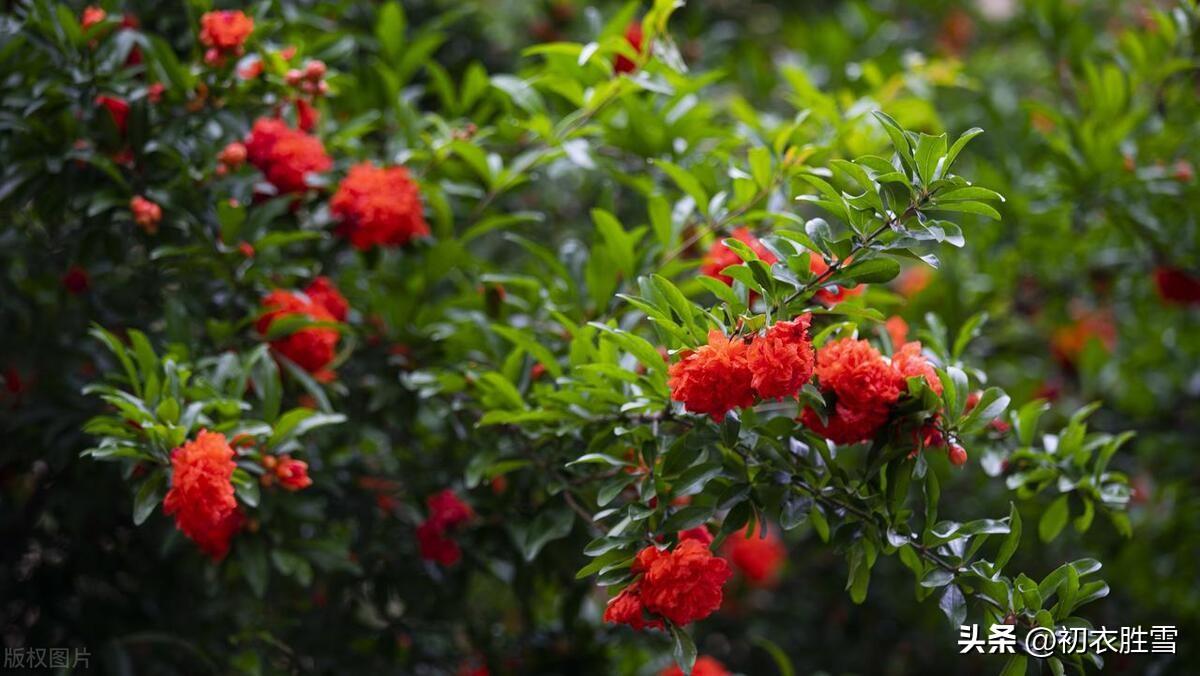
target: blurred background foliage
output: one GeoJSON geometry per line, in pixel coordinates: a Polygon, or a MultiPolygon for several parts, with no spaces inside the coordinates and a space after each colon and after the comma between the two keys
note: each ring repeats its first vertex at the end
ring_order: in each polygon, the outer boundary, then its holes
{"type": "MultiPolygon", "coordinates": [[[[455,144],[486,128],[482,144],[508,162],[556,138],[545,130],[575,106],[521,77],[553,74],[555,56],[526,51],[545,42],[588,42],[642,14],[637,4],[510,0],[405,1],[402,13],[381,2],[254,2],[259,50],[297,49],[329,64],[332,95],[323,101],[319,132],[341,169],[366,157],[417,166],[436,240],[421,251],[352,252],[336,246],[271,238],[274,215],[248,219],[236,234],[256,248],[252,262],[237,252],[221,201],[253,202],[251,179],[213,176],[215,153],[284,97],[279,79],[228,85],[180,69],[176,61],[199,61],[193,28],[205,2],[121,5],[155,41],[119,38],[73,52],[53,46],[53,5],[11,2],[0,20],[0,214],[0,360],[5,386],[0,393],[0,613],[6,645],[87,645],[106,673],[451,672],[486,663],[494,673],[647,673],[666,665],[663,641],[596,627],[601,607],[590,584],[574,580],[587,532],[569,527],[526,566],[512,528],[547,528],[540,468],[516,467],[471,493],[473,506],[494,520],[471,531],[467,566],[433,571],[419,560],[410,534],[424,495],[463,481],[481,448],[507,457],[517,441],[491,428],[476,429],[467,391],[473,371],[502,367],[509,345],[489,329],[541,304],[535,270],[559,263],[584,276],[596,205],[632,223],[645,221],[646,159],[733,153],[737,135],[768,138],[802,109],[810,163],[880,151],[886,140],[868,114],[882,108],[907,128],[933,134],[985,128],[963,159],[966,175],[1006,196],[999,222],[973,218],[964,249],[939,248],[937,270],[915,263],[889,288],[871,287],[867,302],[919,325],[930,311],[954,328],[982,309],[990,318],[972,348],[974,359],[1017,403],[1048,398],[1052,426],[1094,400],[1093,429],[1137,434],[1112,463],[1133,477],[1132,538],[1107,522],[1019,552],[1016,567],[1043,575],[1065,560],[1095,556],[1114,592],[1085,613],[1098,626],[1178,624],[1180,655],[1108,659],[1110,673],[1188,673],[1200,624],[1200,478],[1193,457],[1200,434],[1200,308],[1163,299],[1155,272],[1169,267],[1200,276],[1198,14],[1185,3],[1071,0],[692,2],[677,11],[669,25],[675,55],[707,88],[663,102],[629,97],[595,121],[594,145],[532,159],[538,180],[481,168],[455,144]],[[355,430],[325,430],[320,454],[309,455],[316,490],[291,502],[288,541],[322,572],[277,562],[265,600],[247,599],[236,554],[220,569],[196,557],[163,519],[132,527],[127,484],[111,467],[78,459],[90,442],[80,428],[99,406],[80,392],[109,358],[86,334],[89,325],[145,329],[181,360],[245,347],[244,325],[265,290],[332,269],[355,311],[354,353],[330,388],[340,411],[357,411],[355,430]],[[129,174],[108,158],[122,143],[104,116],[79,113],[100,93],[119,90],[132,100],[129,142],[137,147],[139,171],[129,174]],[[144,192],[168,212],[156,240],[141,239],[123,209],[131,192],[144,192]],[[148,104],[145,78],[120,66],[139,48],[153,81],[166,81],[169,110],[148,104]],[[71,294],[60,280],[74,266],[86,267],[93,293],[71,294]],[[199,83],[221,96],[189,116],[199,83]]],[[[960,657],[936,603],[913,603],[910,577],[896,561],[880,562],[866,603],[854,606],[842,589],[844,563],[804,528],[787,535],[790,557],[777,585],[739,592],[737,605],[704,623],[697,644],[743,674],[774,673],[780,651],[797,672],[911,674],[996,668],[987,658],[960,657]]],[[[945,485],[942,501],[966,513],[1007,513],[1000,463],[972,456],[984,466],[945,485]]],[[[327,226],[331,216],[317,203],[292,213],[301,232],[327,226]]],[[[571,311],[582,321],[601,314],[612,290],[571,311]]],[[[676,262],[676,271],[698,264],[699,246],[676,262]]],[[[1041,518],[1037,501],[1023,505],[1027,525],[1041,518]]]]}

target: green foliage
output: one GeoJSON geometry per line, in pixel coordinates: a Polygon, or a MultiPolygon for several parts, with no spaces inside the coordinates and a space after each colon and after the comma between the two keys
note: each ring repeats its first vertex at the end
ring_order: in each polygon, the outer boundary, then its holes
{"type": "Polygon", "coordinates": [[[429,673],[646,673],[715,653],[740,673],[832,671],[1059,673],[1103,667],[1103,655],[957,656],[956,625],[1041,627],[1196,623],[1192,451],[1200,352],[1194,309],[1166,305],[1152,290],[1154,269],[1197,271],[1196,179],[1185,175],[1197,137],[1195,8],[1029,0],[1004,19],[964,3],[839,2],[819,9],[769,1],[751,12],[720,3],[254,2],[245,53],[210,60],[198,31],[203,1],[172,14],[141,6],[139,26],[125,25],[115,2],[101,22],[83,29],[76,6],[29,0],[0,20],[0,295],[3,459],[0,520],[13,543],[0,560],[0,580],[21,646],[89,645],[116,674],[133,664],[162,673],[429,673]],[[761,401],[714,422],[673,401],[669,368],[716,331],[740,340],[807,313],[814,348],[853,336],[895,353],[895,318],[904,317],[937,378],[912,377],[871,443],[835,445],[798,420],[806,407],[825,421],[838,402],[812,382],[787,401],[761,401]],[[695,625],[639,633],[602,622],[605,601],[637,578],[635,555],[701,526],[715,534],[714,553],[745,531],[782,538],[787,570],[764,592],[739,572],[722,611],[695,625]],[[204,429],[226,435],[237,454],[232,486],[246,522],[222,562],[205,560],[157,507],[172,484],[171,453],[204,429]],[[408,170],[432,233],[403,246],[354,249],[330,200],[351,167],[365,161],[408,170]],[[299,194],[276,195],[256,168],[217,160],[263,116],[299,124],[299,97],[316,107],[314,134],[334,161],[299,194]],[[351,306],[344,322],[294,315],[257,327],[270,290],[302,290],[318,275],[330,277],[351,306]],[[474,516],[446,531],[462,558],[449,566],[423,555],[434,495],[447,488],[469,503],[474,516]],[[338,348],[325,373],[311,373],[280,350],[281,341],[308,332],[337,332],[338,348]],[[268,463],[285,455],[306,461],[314,485],[293,493],[272,484],[268,463]],[[320,60],[327,94],[302,91],[293,74],[320,60]],[[134,195],[163,208],[157,231],[135,222],[134,195]],[[967,452],[967,466],[955,466],[931,433],[967,452]],[[124,129],[97,96],[129,102],[124,129]],[[706,252],[724,247],[722,277],[708,275],[706,252]],[[965,16],[978,30],[964,39],[953,26],[965,16]],[[624,37],[634,22],[646,36],[639,47],[624,37]]]}

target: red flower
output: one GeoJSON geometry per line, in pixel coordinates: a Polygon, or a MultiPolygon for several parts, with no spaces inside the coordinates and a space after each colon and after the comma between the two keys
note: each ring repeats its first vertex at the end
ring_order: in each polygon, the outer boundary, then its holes
{"type": "Polygon", "coordinates": [[[747,359],[748,346],[742,339],[730,340],[719,331],[715,330],[709,332],[707,345],[685,353],[680,361],[669,367],[669,384],[672,400],[683,402],[686,409],[692,413],[707,414],[719,423],[731,409],[751,406],[754,402],[751,371],[747,359]]]}
{"type": "Polygon", "coordinates": [[[230,539],[241,526],[242,518],[235,499],[231,478],[236,466],[233,460],[234,453],[223,434],[202,430],[195,439],[174,450],[171,455],[172,471],[171,487],[164,500],[164,513],[175,518],[177,527],[215,561],[222,559],[228,552],[230,539]]]}
{"type": "Polygon", "coordinates": [[[892,315],[885,323],[885,328],[891,340],[893,350],[897,349],[907,341],[909,327],[906,321],[900,316],[892,315]]]}
{"type": "Polygon", "coordinates": [[[1183,305],[1200,304],[1200,277],[1196,277],[1181,269],[1167,266],[1160,266],[1155,268],[1153,275],[1157,294],[1164,302],[1183,305]]]}
{"type": "Polygon", "coordinates": [[[806,314],[793,321],[779,322],[770,327],[764,336],[752,341],[747,353],[747,363],[752,375],[752,385],[761,399],[780,399],[796,395],[804,384],[811,378],[814,370],[815,358],[808,332],[812,316],[806,314]]]}
{"type": "Polygon", "coordinates": [[[117,129],[122,136],[126,134],[130,107],[127,101],[121,98],[105,95],[101,95],[96,97],[95,101],[96,105],[104,107],[109,113],[117,129]]]}
{"type": "Polygon", "coordinates": [[[362,251],[377,246],[403,246],[415,238],[430,235],[430,229],[424,217],[420,194],[416,183],[412,181],[407,170],[403,167],[377,168],[368,161],[352,167],[330,202],[330,211],[342,221],[338,233],[348,238],[353,246],[362,251]]]}
{"type": "Polygon", "coordinates": [[[244,43],[253,31],[254,27],[254,21],[241,11],[230,10],[208,12],[202,15],[200,20],[201,28],[199,38],[201,43],[222,53],[240,53],[244,43]]]}
{"type": "Polygon", "coordinates": [[[916,265],[907,268],[901,272],[895,283],[895,288],[899,293],[907,298],[911,298],[925,289],[932,280],[933,274],[929,268],[923,265],[916,265]]]}
{"type": "Polygon", "coordinates": [[[80,21],[81,28],[86,31],[92,26],[104,21],[107,15],[104,9],[96,6],[86,6],[82,13],[80,21]]]}
{"type": "Polygon", "coordinates": [[[278,119],[260,118],[255,123],[245,143],[248,160],[262,172],[268,181],[281,193],[299,193],[308,190],[307,177],[310,173],[326,171],[332,167],[332,160],[326,153],[320,139],[292,129],[278,119]]]}
{"type": "Polygon", "coordinates": [[[875,406],[888,407],[897,400],[904,386],[903,378],[891,368],[878,351],[866,341],[844,338],[828,344],[821,348],[817,355],[816,373],[822,388],[833,392],[839,402],[857,408],[865,408],[875,406]]]}
{"type": "Polygon", "coordinates": [[[1073,323],[1057,328],[1051,336],[1051,348],[1055,357],[1065,364],[1074,363],[1086,347],[1093,339],[1098,341],[1105,351],[1111,352],[1115,346],[1117,330],[1110,311],[1106,310],[1089,311],[1076,309],[1072,313],[1075,319],[1073,323]]]}
{"type": "Polygon", "coordinates": [[[802,423],[824,438],[840,444],[849,444],[870,440],[888,418],[888,408],[875,407],[860,409],[836,403],[826,423],[822,423],[816,412],[810,409],[804,409],[801,418],[802,423]]]}
{"type": "MultiPolygon", "coordinates": [[[[641,22],[633,22],[628,26],[624,35],[625,39],[635,52],[642,53],[643,49],[644,37],[641,22]]],[[[633,73],[637,68],[637,64],[632,60],[623,54],[617,54],[614,61],[614,70],[618,73],[633,73]]]]}
{"type": "Polygon", "coordinates": [[[747,529],[740,533],[730,536],[723,548],[724,555],[745,577],[751,584],[760,584],[770,582],[778,575],[787,556],[787,550],[779,536],[772,530],[767,531],[766,537],[760,537],[756,529],[747,529]]]}
{"type": "Polygon", "coordinates": [[[130,202],[130,209],[133,215],[135,223],[144,230],[147,234],[155,234],[162,217],[162,210],[159,205],[139,195],[133,197],[130,202]]]}
{"type": "Polygon", "coordinates": [[[308,466],[306,462],[293,459],[288,455],[281,455],[274,467],[275,476],[283,487],[290,491],[296,491],[308,487],[313,483],[308,474],[308,466]]]}
{"type": "MultiPolygon", "coordinates": [[[[333,374],[324,370],[334,358],[340,335],[335,328],[306,326],[296,330],[285,336],[275,338],[271,342],[272,349],[321,379],[331,378],[333,374]]],[[[263,301],[263,312],[256,324],[257,331],[265,337],[275,321],[284,317],[301,316],[313,322],[336,322],[335,318],[326,307],[315,302],[309,297],[289,291],[274,290],[263,301]]]]}
{"type": "Polygon", "coordinates": [[[676,538],[680,541],[689,540],[695,540],[707,547],[711,545],[715,538],[706,526],[701,525],[694,528],[679,532],[676,538]]]}
{"type": "Polygon", "coordinates": [[[87,291],[90,285],[90,277],[86,269],[76,265],[77,266],[71,266],[61,280],[63,285],[70,294],[74,295],[79,295],[87,291]]]}
{"type": "Polygon", "coordinates": [[[1195,177],[1195,171],[1191,163],[1184,159],[1178,159],[1173,166],[1173,177],[1178,181],[1182,183],[1190,183],[1195,177]]]}
{"type": "Polygon", "coordinates": [[[648,612],[666,618],[680,627],[709,616],[720,607],[723,597],[722,588],[732,574],[728,562],[712,554],[708,547],[696,540],[689,539],[681,542],[673,549],[661,550],[651,545],[639,552],[634,567],[634,572],[641,572],[642,576],[638,582],[640,600],[648,612]]]}
{"type": "Polygon", "coordinates": [[[626,624],[639,631],[647,627],[654,628],[660,628],[664,626],[661,620],[654,618],[647,618],[644,605],[640,595],[640,586],[638,582],[634,582],[613,598],[607,604],[603,618],[605,622],[613,624],[626,624]]]}
{"type": "Polygon", "coordinates": [[[306,132],[311,132],[319,120],[319,113],[315,107],[308,101],[302,98],[297,98],[295,102],[298,128],[306,132]]]}
{"type": "Polygon", "coordinates": [[[641,576],[608,602],[603,621],[618,624],[627,624],[640,631],[646,627],[662,628],[662,617],[680,626],[705,618],[720,607],[723,597],[722,588],[732,574],[729,564],[723,559],[713,556],[707,545],[695,539],[683,539],[672,549],[659,549],[650,545],[639,552],[631,571],[641,576]]]}
{"type": "Polygon", "coordinates": [[[822,391],[833,395],[834,407],[827,423],[821,423],[819,416],[809,408],[804,411],[801,418],[805,424],[826,438],[839,443],[854,443],[870,439],[887,418],[889,407],[897,401],[905,385],[904,379],[867,341],[844,338],[824,346],[817,354],[816,372],[822,391]]]}
{"type": "MultiPolygon", "coordinates": [[[[729,672],[721,662],[709,656],[700,656],[696,660],[691,673],[692,676],[730,676],[731,672],[729,672]]],[[[660,672],[660,676],[683,676],[683,671],[676,665],[671,665],[660,672]]]]}
{"type": "Polygon", "coordinates": [[[165,86],[161,83],[152,83],[147,89],[147,98],[151,103],[156,104],[160,102],[165,91],[165,86]]]}
{"type": "Polygon", "coordinates": [[[21,376],[20,372],[14,367],[9,366],[0,375],[4,382],[5,390],[16,399],[20,400],[21,396],[25,391],[26,387],[25,383],[21,376]]]}
{"type": "Polygon", "coordinates": [[[432,521],[426,521],[418,526],[416,533],[421,557],[426,560],[434,561],[444,566],[454,565],[461,560],[462,552],[458,544],[446,534],[445,528],[432,521]]]}
{"type": "Polygon", "coordinates": [[[943,386],[934,368],[922,354],[922,346],[920,342],[908,342],[900,346],[894,353],[891,360],[892,366],[902,378],[922,376],[931,390],[940,395],[943,390],[943,386]]]}
{"type": "MultiPolygon", "coordinates": [[[[713,243],[700,268],[702,274],[715,278],[728,285],[732,285],[732,278],[720,273],[727,267],[737,265],[744,261],[730,248],[726,245],[722,239],[713,243]]],[[[752,249],[764,263],[770,266],[778,261],[777,257],[773,254],[745,227],[736,228],[731,234],[732,237],[744,243],[752,249]]]]}
{"type": "MultiPolygon", "coordinates": [[[[849,297],[860,295],[865,291],[865,286],[859,285],[852,289],[848,289],[835,285],[821,287],[814,296],[818,301],[828,306],[834,306],[849,297]]],[[[810,273],[819,276],[825,274],[830,267],[819,253],[813,251],[810,255],[810,273]]]]}
{"type": "Polygon", "coordinates": [[[453,527],[470,520],[474,515],[472,508],[464,502],[450,489],[445,489],[427,498],[426,503],[429,513],[428,521],[446,528],[453,527]]]}
{"type": "Polygon", "coordinates": [[[315,303],[322,306],[338,321],[345,321],[349,307],[349,303],[327,276],[318,276],[304,290],[305,294],[315,303]]]}
{"type": "Polygon", "coordinates": [[[263,59],[256,57],[252,57],[251,59],[243,63],[237,70],[238,77],[245,80],[249,80],[257,78],[263,72],[264,66],[263,59]]]}
{"type": "Polygon", "coordinates": [[[430,515],[417,529],[418,545],[423,559],[435,561],[444,566],[453,565],[461,559],[461,548],[447,533],[451,529],[473,518],[474,511],[450,489],[445,489],[427,498],[426,503],[430,515]]]}

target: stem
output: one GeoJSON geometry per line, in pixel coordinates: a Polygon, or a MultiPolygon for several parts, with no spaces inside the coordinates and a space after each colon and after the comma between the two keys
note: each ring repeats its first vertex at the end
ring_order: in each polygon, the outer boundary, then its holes
{"type": "Polygon", "coordinates": [[[915,214],[920,204],[926,198],[922,198],[919,202],[913,203],[899,216],[895,216],[887,220],[878,228],[866,237],[855,244],[847,256],[832,262],[826,271],[804,285],[783,301],[782,306],[785,307],[795,300],[819,287],[844,267],[844,263],[866,248],[882,235],[915,214]]]}

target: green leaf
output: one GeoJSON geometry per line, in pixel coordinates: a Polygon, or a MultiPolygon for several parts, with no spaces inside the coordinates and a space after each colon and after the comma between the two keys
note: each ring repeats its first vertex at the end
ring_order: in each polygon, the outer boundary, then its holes
{"type": "Polygon", "coordinates": [[[953,359],[959,359],[972,339],[978,335],[982,327],[988,318],[987,312],[981,312],[974,315],[966,321],[960,329],[955,339],[951,354],[953,359]]]}
{"type": "Polygon", "coordinates": [[[779,646],[765,637],[760,636],[751,638],[751,642],[759,647],[770,655],[775,664],[780,676],[794,676],[795,670],[786,652],[779,646]]]}
{"type": "Polygon", "coordinates": [[[697,649],[690,635],[683,629],[671,623],[669,627],[673,642],[673,657],[684,674],[691,674],[697,657],[697,649]]]}
{"type": "Polygon", "coordinates": [[[155,470],[139,487],[134,499],[133,514],[133,521],[135,525],[140,525],[145,522],[164,496],[166,488],[166,472],[162,470],[155,470]]]}
{"type": "Polygon", "coordinates": [[[809,519],[821,540],[827,543],[829,542],[830,532],[829,526],[824,514],[820,507],[815,502],[809,511],[809,519]]]}
{"type": "Polygon", "coordinates": [[[1014,503],[1010,503],[1010,519],[1009,523],[1010,531],[1002,543],[994,562],[995,570],[1001,570],[1006,565],[1018,548],[1020,543],[1022,532],[1022,523],[1019,511],[1014,503]]]}
{"type": "Polygon", "coordinates": [[[948,212],[956,212],[976,214],[985,216],[994,220],[1001,220],[1001,216],[997,210],[990,206],[981,202],[965,201],[962,202],[936,203],[927,207],[928,210],[948,212]]]}
{"type": "Polygon", "coordinates": [[[1064,494],[1055,500],[1042,515],[1038,525],[1039,537],[1043,542],[1048,542],[1054,539],[1061,531],[1067,522],[1069,514],[1068,495],[1064,494]]]}
{"type": "Polygon", "coordinates": [[[922,180],[923,184],[927,186],[939,178],[938,173],[939,164],[946,154],[947,139],[945,134],[932,136],[921,133],[918,139],[915,155],[915,162],[918,173],[922,180]]]}
{"type": "Polygon", "coordinates": [[[886,283],[900,274],[900,264],[890,257],[879,257],[854,262],[836,275],[837,281],[852,281],[860,284],[877,283],[886,283]]]}
{"type": "Polygon", "coordinates": [[[935,200],[939,202],[952,201],[989,200],[1005,201],[1003,196],[996,192],[985,188],[972,186],[970,187],[960,188],[937,194],[935,200]]]}
{"type": "Polygon", "coordinates": [[[259,484],[256,478],[248,473],[247,470],[240,468],[235,469],[231,477],[231,482],[234,486],[237,497],[245,504],[250,507],[255,507],[259,504],[260,494],[259,484]]]}
{"type": "Polygon", "coordinates": [[[113,355],[117,357],[123,368],[128,382],[137,396],[142,397],[142,383],[125,347],[116,336],[94,323],[88,333],[105,345],[113,355]]]}
{"type": "Polygon", "coordinates": [[[675,183],[682,191],[691,197],[702,214],[708,215],[709,196],[697,178],[685,169],[669,161],[660,159],[653,161],[655,165],[660,167],[675,183]]]}
{"type": "Polygon", "coordinates": [[[264,543],[258,537],[241,542],[235,547],[243,575],[255,596],[259,598],[263,597],[266,589],[269,571],[264,543]]]}
{"type": "Polygon", "coordinates": [[[1007,661],[1001,673],[1001,676],[1025,676],[1028,659],[1025,655],[1013,655],[1007,661]]]}
{"type": "Polygon", "coordinates": [[[992,421],[1002,415],[1008,406],[1011,399],[998,388],[992,387],[984,391],[975,407],[960,423],[960,428],[963,433],[969,434],[974,433],[982,429],[992,421]]]}
{"type": "Polygon", "coordinates": [[[965,621],[967,612],[965,598],[962,592],[956,584],[950,584],[945,590],[939,600],[939,607],[947,617],[952,625],[955,627],[961,626],[965,621]]]}
{"type": "Polygon", "coordinates": [[[760,146],[756,146],[749,151],[749,163],[752,176],[757,186],[761,189],[769,187],[771,180],[771,153],[768,148],[760,146]]]}
{"type": "Polygon", "coordinates": [[[874,117],[879,120],[892,142],[895,151],[900,158],[902,163],[910,172],[915,173],[915,167],[913,149],[909,139],[901,126],[891,117],[881,111],[873,111],[874,117]]]}
{"type": "Polygon", "coordinates": [[[976,127],[968,130],[959,136],[947,153],[943,171],[944,175],[949,175],[950,170],[960,153],[973,138],[983,133],[983,129],[976,127]]]}
{"type": "Polygon", "coordinates": [[[551,351],[539,342],[530,334],[520,329],[500,324],[492,324],[492,330],[519,348],[524,350],[545,367],[548,372],[555,378],[563,377],[563,369],[551,351]]]}
{"type": "Polygon", "coordinates": [[[545,509],[529,524],[518,544],[526,562],[532,562],[538,554],[548,543],[566,536],[571,530],[574,523],[574,513],[569,509],[563,507],[554,509],[545,509]]]}

